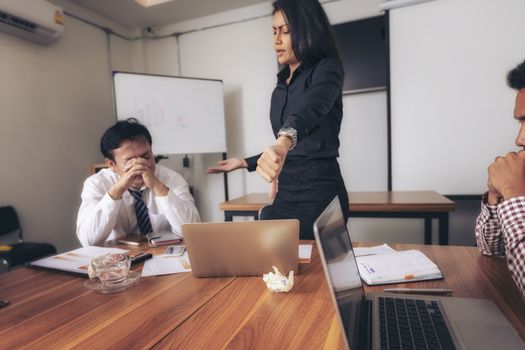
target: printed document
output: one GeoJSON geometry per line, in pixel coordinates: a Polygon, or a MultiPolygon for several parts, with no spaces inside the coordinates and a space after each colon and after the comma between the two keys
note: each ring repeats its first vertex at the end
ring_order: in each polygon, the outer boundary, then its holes
{"type": "Polygon", "coordinates": [[[422,280],[438,279],[443,277],[439,269],[428,257],[418,250],[405,250],[382,254],[361,256],[356,258],[360,275],[363,280],[369,285],[410,282],[422,280]]]}
{"type": "Polygon", "coordinates": [[[189,262],[188,253],[186,252],[181,256],[177,256],[168,254],[162,255],[156,255],[152,258],[146,261],[143,268],[142,273],[142,277],[171,274],[191,271],[191,267],[189,262]]]}

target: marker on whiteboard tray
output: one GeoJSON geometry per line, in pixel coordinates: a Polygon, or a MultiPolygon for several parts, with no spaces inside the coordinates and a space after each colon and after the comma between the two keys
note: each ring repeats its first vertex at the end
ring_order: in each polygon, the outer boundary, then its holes
{"type": "Polygon", "coordinates": [[[156,164],[160,162],[160,161],[164,159],[168,159],[169,157],[162,155],[158,155],[154,157],[155,162],[156,164]]]}

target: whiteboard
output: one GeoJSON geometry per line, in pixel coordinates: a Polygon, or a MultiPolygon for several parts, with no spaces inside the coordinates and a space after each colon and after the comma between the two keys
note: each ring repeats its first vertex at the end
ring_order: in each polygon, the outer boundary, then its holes
{"type": "Polygon", "coordinates": [[[151,133],[153,141],[152,148],[155,154],[226,153],[226,145],[223,88],[222,81],[203,79],[118,72],[113,73],[117,120],[121,120],[134,117],[146,126],[151,133]]]}
{"type": "Polygon", "coordinates": [[[522,17],[525,12],[525,1],[521,0],[439,0],[397,9],[390,11],[391,118],[392,190],[434,190],[446,195],[478,195],[486,191],[487,169],[496,156],[517,150],[514,141],[518,131],[518,125],[513,119],[514,100],[516,92],[506,85],[506,73],[525,59],[525,28],[522,17]]]}

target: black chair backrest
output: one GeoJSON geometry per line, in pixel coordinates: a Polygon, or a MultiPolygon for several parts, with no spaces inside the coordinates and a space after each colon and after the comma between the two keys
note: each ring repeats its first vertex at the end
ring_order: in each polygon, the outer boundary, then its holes
{"type": "Polygon", "coordinates": [[[0,208],[0,235],[3,235],[11,233],[19,229],[19,237],[21,234],[21,230],[20,225],[16,211],[13,206],[4,206],[0,208]]]}

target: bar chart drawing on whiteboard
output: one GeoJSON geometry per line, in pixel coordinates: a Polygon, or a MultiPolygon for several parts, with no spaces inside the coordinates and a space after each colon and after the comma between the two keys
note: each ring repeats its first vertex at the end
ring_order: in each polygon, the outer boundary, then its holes
{"type": "Polygon", "coordinates": [[[161,127],[167,124],[167,120],[165,114],[165,109],[157,100],[145,101],[140,101],[139,96],[134,96],[134,112],[130,115],[125,117],[132,117],[139,118],[148,128],[161,127]]]}
{"type": "Polygon", "coordinates": [[[120,72],[113,72],[117,119],[122,120],[133,116],[147,126],[155,141],[152,146],[154,154],[226,153],[226,147],[223,90],[222,81],[218,80],[155,75],[120,72]]]}

